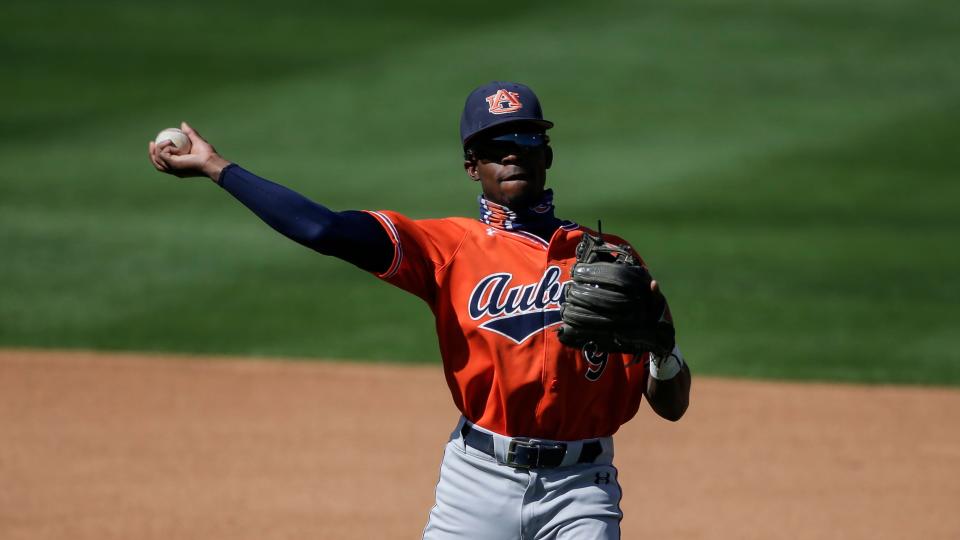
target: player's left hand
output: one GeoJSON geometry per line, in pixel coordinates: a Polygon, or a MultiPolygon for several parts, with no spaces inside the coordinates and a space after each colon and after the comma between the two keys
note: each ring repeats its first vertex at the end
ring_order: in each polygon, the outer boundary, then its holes
{"type": "Polygon", "coordinates": [[[666,354],[674,347],[674,333],[665,298],[656,282],[636,259],[626,246],[615,246],[586,233],[577,249],[577,263],[571,272],[572,282],[567,285],[564,292],[564,303],[561,309],[562,323],[558,331],[560,342],[573,347],[582,347],[592,342],[599,351],[635,353],[651,351],[657,354],[666,354]]]}

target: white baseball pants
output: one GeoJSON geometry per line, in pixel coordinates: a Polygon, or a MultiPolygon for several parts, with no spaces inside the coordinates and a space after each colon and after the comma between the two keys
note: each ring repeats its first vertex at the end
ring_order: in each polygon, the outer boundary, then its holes
{"type": "Polygon", "coordinates": [[[613,444],[611,438],[598,439],[603,449],[590,463],[577,463],[583,445],[581,441],[566,442],[567,454],[560,466],[553,468],[517,468],[504,464],[511,439],[471,425],[470,429],[489,435],[493,443],[493,456],[466,443],[462,434],[465,421],[462,417],[446,446],[436,491],[436,503],[430,513],[423,535],[424,540],[526,540],[619,539],[622,514],[619,504],[622,494],[613,462],[613,444]]]}

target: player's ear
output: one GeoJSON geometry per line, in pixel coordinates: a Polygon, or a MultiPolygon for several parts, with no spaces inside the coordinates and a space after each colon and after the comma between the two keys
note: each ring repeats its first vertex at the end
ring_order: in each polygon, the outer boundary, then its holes
{"type": "Polygon", "coordinates": [[[464,160],[464,168],[468,176],[473,180],[479,180],[479,173],[477,167],[477,160],[464,160]]]}
{"type": "Polygon", "coordinates": [[[479,171],[477,170],[478,162],[475,155],[471,149],[464,152],[464,168],[468,176],[475,181],[479,180],[479,171]]]}
{"type": "Polygon", "coordinates": [[[547,144],[545,151],[545,155],[546,169],[550,169],[552,165],[553,157],[553,152],[551,147],[547,144]]]}

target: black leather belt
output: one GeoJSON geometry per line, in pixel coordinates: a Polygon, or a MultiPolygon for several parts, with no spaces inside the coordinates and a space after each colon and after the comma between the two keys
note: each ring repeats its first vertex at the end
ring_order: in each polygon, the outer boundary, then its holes
{"type": "MultiPolygon", "coordinates": [[[[567,453],[567,444],[560,442],[548,442],[533,440],[525,438],[513,438],[509,444],[506,457],[506,464],[512,467],[528,469],[539,468],[555,468],[561,465],[567,453]]],[[[489,434],[473,429],[470,424],[464,423],[461,432],[465,444],[496,459],[493,436],[489,434]]],[[[599,440],[593,440],[583,444],[576,463],[593,463],[603,452],[602,445],[599,440]]]]}

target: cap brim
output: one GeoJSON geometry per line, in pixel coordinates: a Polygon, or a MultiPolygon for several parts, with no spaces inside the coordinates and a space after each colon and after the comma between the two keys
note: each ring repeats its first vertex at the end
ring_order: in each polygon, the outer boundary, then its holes
{"type": "Polygon", "coordinates": [[[463,143],[464,149],[468,146],[470,142],[495,128],[506,125],[506,124],[515,123],[525,125],[533,125],[541,128],[545,130],[554,127],[554,123],[550,121],[544,120],[521,118],[501,118],[468,137],[463,143]]]}
{"type": "Polygon", "coordinates": [[[524,147],[529,147],[533,148],[547,145],[548,137],[539,129],[532,131],[524,129],[516,132],[511,131],[510,133],[494,136],[487,141],[509,142],[524,147]]]}

